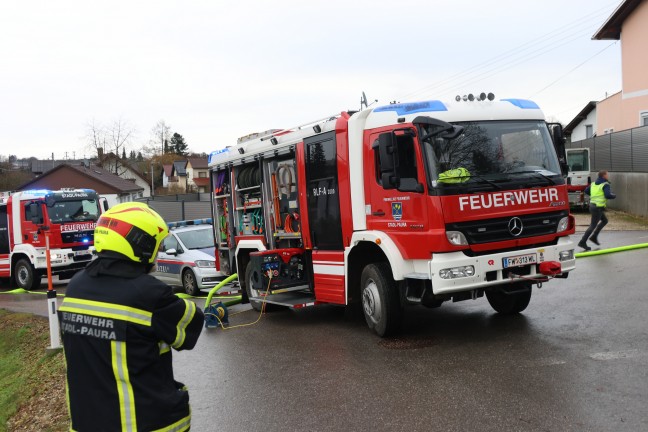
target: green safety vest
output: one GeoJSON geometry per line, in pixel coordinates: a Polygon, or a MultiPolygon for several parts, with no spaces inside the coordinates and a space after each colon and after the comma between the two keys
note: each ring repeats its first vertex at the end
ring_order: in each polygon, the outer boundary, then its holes
{"type": "Polygon", "coordinates": [[[600,184],[592,183],[590,187],[590,204],[594,204],[598,207],[606,207],[607,200],[605,196],[604,189],[603,191],[604,186],[609,185],[608,181],[600,184]]]}
{"type": "Polygon", "coordinates": [[[438,182],[449,183],[460,183],[468,181],[470,178],[470,174],[468,170],[464,168],[457,168],[455,169],[447,170],[439,175],[438,182]]]}

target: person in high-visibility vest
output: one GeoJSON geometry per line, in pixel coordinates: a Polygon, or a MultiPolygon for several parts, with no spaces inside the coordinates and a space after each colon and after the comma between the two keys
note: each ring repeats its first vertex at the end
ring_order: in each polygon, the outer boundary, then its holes
{"type": "Polygon", "coordinates": [[[161,216],[144,203],[132,202],[116,205],[100,216],[93,235],[98,257],[72,279],[58,312],[66,361],[68,409],[71,421],[70,430],[81,432],[92,431],[189,431],[191,416],[188,391],[185,386],[174,379],[171,350],[192,349],[201,333],[204,314],[192,301],[178,298],[169,286],[148,274],[153,267],[161,243],[168,233],[167,225],[161,216]]]}
{"type": "Polygon", "coordinates": [[[578,246],[588,251],[592,249],[587,244],[588,239],[595,244],[600,245],[598,235],[608,222],[605,212],[607,204],[607,200],[616,198],[616,196],[611,190],[611,185],[609,181],[609,175],[607,170],[600,170],[596,181],[588,186],[584,192],[590,196],[590,203],[591,223],[578,244],[578,246]]]}

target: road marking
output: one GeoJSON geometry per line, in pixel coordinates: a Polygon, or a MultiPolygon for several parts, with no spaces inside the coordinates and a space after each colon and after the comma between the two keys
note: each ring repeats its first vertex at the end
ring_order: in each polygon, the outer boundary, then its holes
{"type": "Polygon", "coordinates": [[[645,355],[648,353],[634,349],[630,349],[632,350],[599,352],[599,353],[590,354],[589,357],[595,360],[599,360],[603,361],[620,359],[629,358],[633,358],[645,355]]]}
{"type": "Polygon", "coordinates": [[[562,365],[568,363],[564,360],[554,359],[541,359],[539,362],[539,366],[549,366],[562,365]]]}

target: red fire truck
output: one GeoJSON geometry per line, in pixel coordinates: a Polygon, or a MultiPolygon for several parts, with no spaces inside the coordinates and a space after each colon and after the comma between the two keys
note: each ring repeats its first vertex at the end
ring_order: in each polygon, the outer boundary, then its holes
{"type": "Polygon", "coordinates": [[[574,233],[574,220],[570,213],[564,176],[567,170],[561,126],[546,123],[542,112],[534,102],[521,99],[495,99],[492,94],[460,97],[453,102],[431,101],[392,104],[355,112],[344,112],[292,128],[247,136],[235,146],[212,152],[210,162],[219,268],[225,274],[238,272],[240,283],[255,310],[264,302],[296,308],[325,304],[361,304],[368,326],[381,336],[397,331],[406,305],[440,306],[443,302],[476,299],[485,295],[493,309],[502,314],[520,313],[529,303],[532,286],[556,277],[564,278],[575,268],[574,245],[569,236],[574,233]]]}
{"type": "Polygon", "coordinates": [[[88,189],[64,189],[55,191],[49,190],[29,190],[15,193],[0,204],[0,278],[10,278],[18,287],[26,289],[37,289],[40,285],[42,276],[46,275],[47,270],[46,255],[46,231],[48,232],[52,273],[62,278],[69,278],[77,271],[83,268],[94,257],[93,234],[96,222],[101,212],[100,198],[95,191],[88,189]]]}

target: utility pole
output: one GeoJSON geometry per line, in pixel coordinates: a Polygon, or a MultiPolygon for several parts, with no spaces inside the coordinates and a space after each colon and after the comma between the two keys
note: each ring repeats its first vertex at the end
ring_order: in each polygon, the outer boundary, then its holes
{"type": "Polygon", "coordinates": [[[150,194],[152,198],[154,195],[154,182],[153,165],[153,161],[152,159],[150,163],[151,177],[151,192],[150,194]]]}

